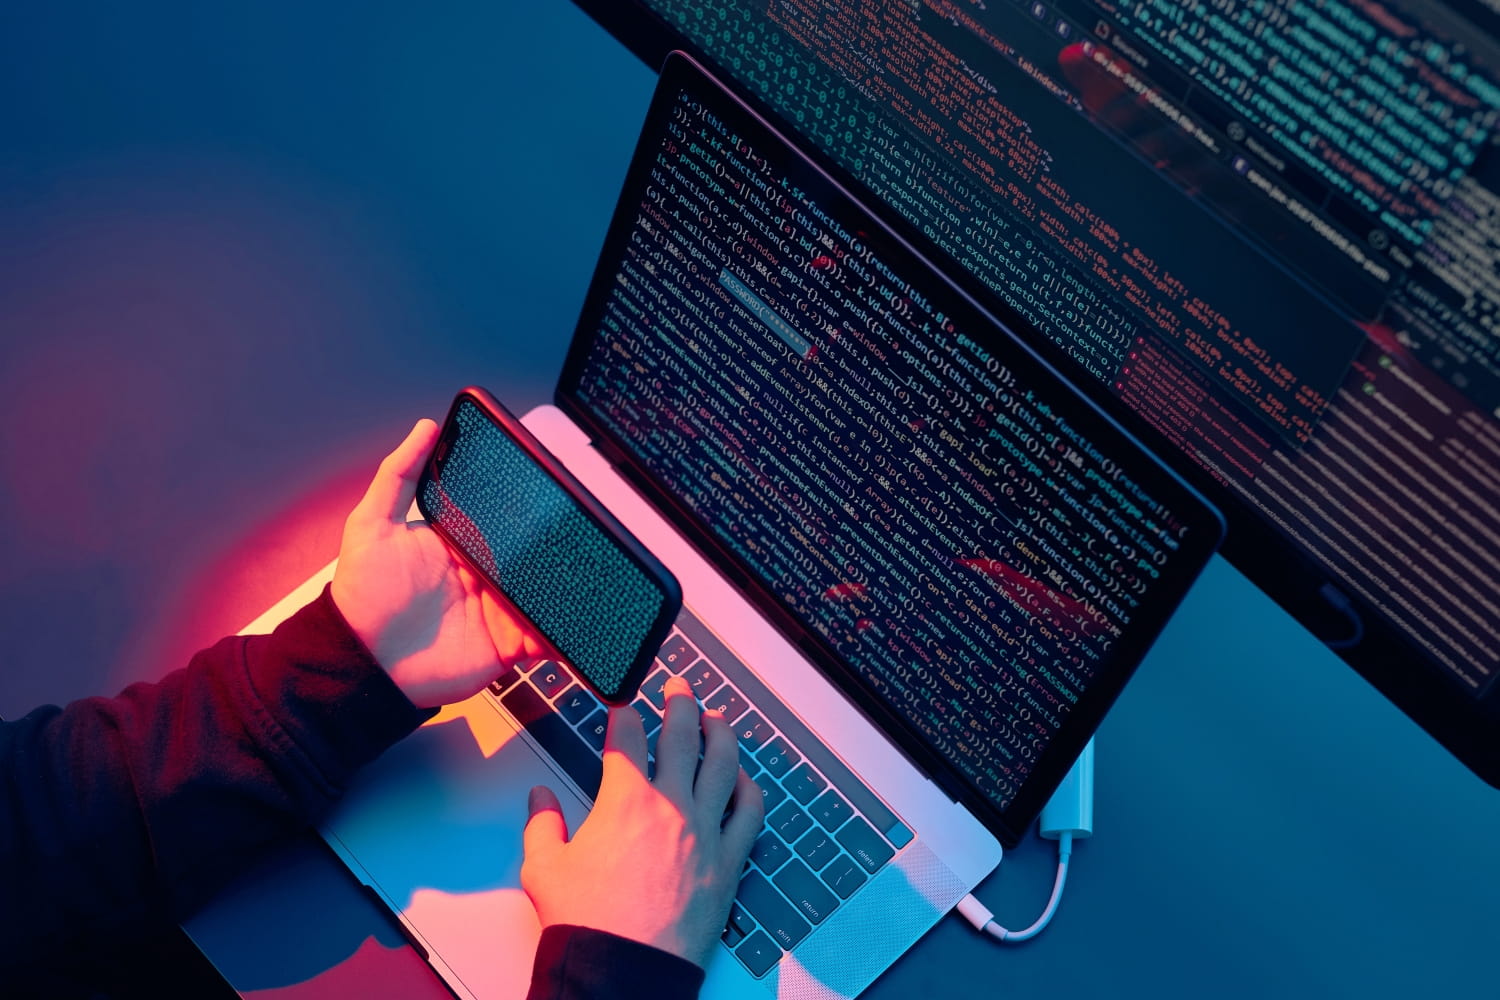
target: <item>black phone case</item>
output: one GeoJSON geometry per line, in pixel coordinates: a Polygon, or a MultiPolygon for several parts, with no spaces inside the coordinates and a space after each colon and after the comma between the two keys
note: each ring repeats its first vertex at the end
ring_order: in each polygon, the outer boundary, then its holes
{"type": "MultiPolygon", "coordinates": [[[[628,704],[653,666],[655,655],[681,608],[681,589],[674,576],[557,461],[487,390],[471,386],[459,392],[451,405],[437,443],[426,464],[417,491],[418,508],[426,520],[475,573],[490,583],[506,604],[532,625],[580,680],[608,704],[628,704]],[[494,570],[475,559],[445,521],[441,511],[434,510],[426,500],[430,484],[442,489],[442,472],[458,430],[457,419],[464,402],[470,402],[562,490],[577,511],[593,524],[620,555],[626,558],[659,590],[661,601],[630,660],[630,665],[619,684],[610,685],[591,673],[579,649],[570,649],[557,630],[542,620],[509,592],[494,570]]],[[[598,620],[596,608],[580,607],[573,613],[587,621],[598,620]]]]}

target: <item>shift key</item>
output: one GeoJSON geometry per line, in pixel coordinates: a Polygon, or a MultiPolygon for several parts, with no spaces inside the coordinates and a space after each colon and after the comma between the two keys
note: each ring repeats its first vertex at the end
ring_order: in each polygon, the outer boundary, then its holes
{"type": "Polygon", "coordinates": [[[782,949],[789,950],[811,931],[810,925],[796,911],[777,889],[759,872],[751,871],[741,880],[737,900],[776,942],[782,949]]]}

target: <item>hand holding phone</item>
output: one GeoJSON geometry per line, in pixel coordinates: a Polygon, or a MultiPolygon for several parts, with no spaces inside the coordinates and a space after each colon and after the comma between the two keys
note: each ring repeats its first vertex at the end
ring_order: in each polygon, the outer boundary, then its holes
{"type": "Polygon", "coordinates": [[[488,584],[471,572],[456,572],[460,559],[436,531],[407,523],[420,476],[438,440],[440,428],[433,420],[419,420],[399,446],[382,461],[363,497],[345,520],[331,592],[335,606],[389,676],[416,707],[427,708],[462,701],[484,688],[504,666],[533,661],[547,653],[544,641],[488,584]]]}
{"type": "Polygon", "coordinates": [[[417,488],[417,506],[430,525],[537,630],[579,677],[607,702],[624,705],[635,695],[682,604],[680,588],[673,576],[485,390],[470,386],[456,397],[417,488]]]}

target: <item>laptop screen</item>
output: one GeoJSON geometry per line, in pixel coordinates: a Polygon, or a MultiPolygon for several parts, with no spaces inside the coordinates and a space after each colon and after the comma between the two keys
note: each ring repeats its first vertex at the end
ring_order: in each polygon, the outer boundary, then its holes
{"type": "MultiPolygon", "coordinates": [[[[1218,541],[1222,526],[1212,509],[807,160],[684,57],[674,55],[665,68],[565,368],[558,399],[751,593],[849,692],[948,786],[1003,827],[1024,827],[1062,776],[1218,541]]],[[[1024,261],[1026,245],[995,247],[1024,261]]]]}

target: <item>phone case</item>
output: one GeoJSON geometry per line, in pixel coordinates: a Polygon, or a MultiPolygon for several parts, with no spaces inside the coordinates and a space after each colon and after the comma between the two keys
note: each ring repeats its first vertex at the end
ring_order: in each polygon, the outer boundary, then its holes
{"type": "Polygon", "coordinates": [[[581,679],[608,703],[624,704],[634,696],[681,606],[681,590],[675,578],[487,391],[472,386],[457,394],[418,488],[418,507],[431,526],[539,632],[581,679]]]}

